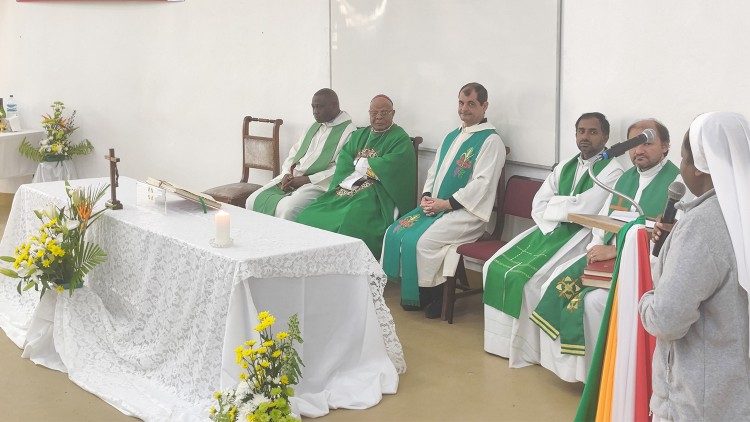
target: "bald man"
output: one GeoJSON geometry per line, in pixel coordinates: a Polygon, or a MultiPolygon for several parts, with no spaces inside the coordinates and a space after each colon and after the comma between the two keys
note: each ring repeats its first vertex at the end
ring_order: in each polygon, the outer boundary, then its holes
{"type": "Polygon", "coordinates": [[[393,123],[395,112],[392,101],[386,95],[378,95],[369,103],[370,126],[354,131],[350,139],[340,151],[330,189],[302,211],[297,218],[296,222],[362,239],[376,258],[380,256],[384,231],[400,215],[412,209],[415,205],[416,157],[410,137],[402,128],[393,123]]]}
{"type": "Polygon", "coordinates": [[[293,221],[302,209],[328,190],[335,167],[335,161],[341,149],[356,128],[351,121],[351,117],[345,112],[340,110],[337,94],[331,89],[325,88],[316,92],[312,99],[312,110],[315,121],[292,148],[287,158],[282,165],[282,173],[249,197],[245,208],[293,221]]]}

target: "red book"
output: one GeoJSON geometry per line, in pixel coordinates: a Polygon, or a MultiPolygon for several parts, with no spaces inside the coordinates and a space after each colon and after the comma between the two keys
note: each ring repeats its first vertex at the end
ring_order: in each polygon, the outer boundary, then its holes
{"type": "Polygon", "coordinates": [[[602,288],[609,289],[611,286],[611,277],[601,277],[597,276],[583,275],[581,278],[582,285],[590,287],[602,288]]]}
{"type": "Polygon", "coordinates": [[[615,258],[609,260],[590,263],[585,267],[584,272],[585,275],[592,276],[607,277],[611,279],[614,268],[615,258]]]}

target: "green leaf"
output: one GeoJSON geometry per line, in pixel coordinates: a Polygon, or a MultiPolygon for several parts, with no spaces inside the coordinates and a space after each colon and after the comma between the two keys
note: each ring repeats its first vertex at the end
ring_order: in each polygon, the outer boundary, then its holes
{"type": "Polygon", "coordinates": [[[0,268],[0,274],[2,274],[8,277],[13,278],[19,278],[19,276],[15,271],[9,270],[11,269],[0,268]]]}
{"type": "Polygon", "coordinates": [[[34,281],[30,281],[23,287],[23,291],[26,291],[35,286],[36,286],[36,283],[34,281]]]}
{"type": "Polygon", "coordinates": [[[15,258],[8,256],[0,256],[0,260],[11,263],[14,262],[15,262],[15,258]]]}

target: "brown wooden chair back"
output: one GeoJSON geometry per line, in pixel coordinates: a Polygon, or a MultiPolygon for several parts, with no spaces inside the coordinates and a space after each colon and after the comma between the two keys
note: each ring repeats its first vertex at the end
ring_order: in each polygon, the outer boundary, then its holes
{"type": "Polygon", "coordinates": [[[273,119],[255,118],[247,115],[243,120],[242,136],[243,144],[243,169],[241,182],[248,182],[249,176],[249,170],[250,168],[272,171],[274,177],[279,175],[280,171],[279,146],[279,133],[280,127],[283,123],[283,119],[273,119]],[[271,137],[265,137],[250,134],[250,125],[252,122],[261,123],[270,123],[274,125],[271,137]]]}

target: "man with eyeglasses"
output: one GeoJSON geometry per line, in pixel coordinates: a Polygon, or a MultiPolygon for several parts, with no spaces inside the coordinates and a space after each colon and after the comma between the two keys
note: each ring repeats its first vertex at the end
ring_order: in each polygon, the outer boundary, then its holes
{"type": "Polygon", "coordinates": [[[329,190],[306,208],[298,216],[296,222],[362,239],[376,258],[380,256],[383,236],[386,229],[399,215],[413,208],[415,201],[416,157],[410,137],[404,130],[392,122],[395,113],[392,100],[383,94],[374,97],[370,104],[370,126],[354,131],[350,139],[342,149],[336,163],[336,167],[329,190]]]}
{"type": "Polygon", "coordinates": [[[294,220],[299,212],[327,190],[335,169],[335,162],[339,152],[355,128],[348,113],[341,111],[337,95],[332,89],[324,88],[314,94],[311,105],[315,122],[308,129],[305,134],[291,149],[289,155],[282,165],[282,173],[250,196],[246,202],[246,208],[285,219],[294,220]]]}
{"type": "Polygon", "coordinates": [[[392,224],[386,232],[382,262],[385,273],[391,278],[401,280],[401,305],[406,310],[417,310],[424,309],[426,317],[432,319],[441,316],[443,288],[446,277],[454,275],[459,259],[456,249],[459,245],[477,240],[485,230],[492,211],[498,182],[504,165],[506,153],[504,144],[493,125],[487,122],[485,115],[489,103],[487,90],[480,83],[470,83],[460,88],[458,96],[458,114],[463,124],[449,133],[437,151],[435,160],[429,169],[419,206],[392,224]]]}

